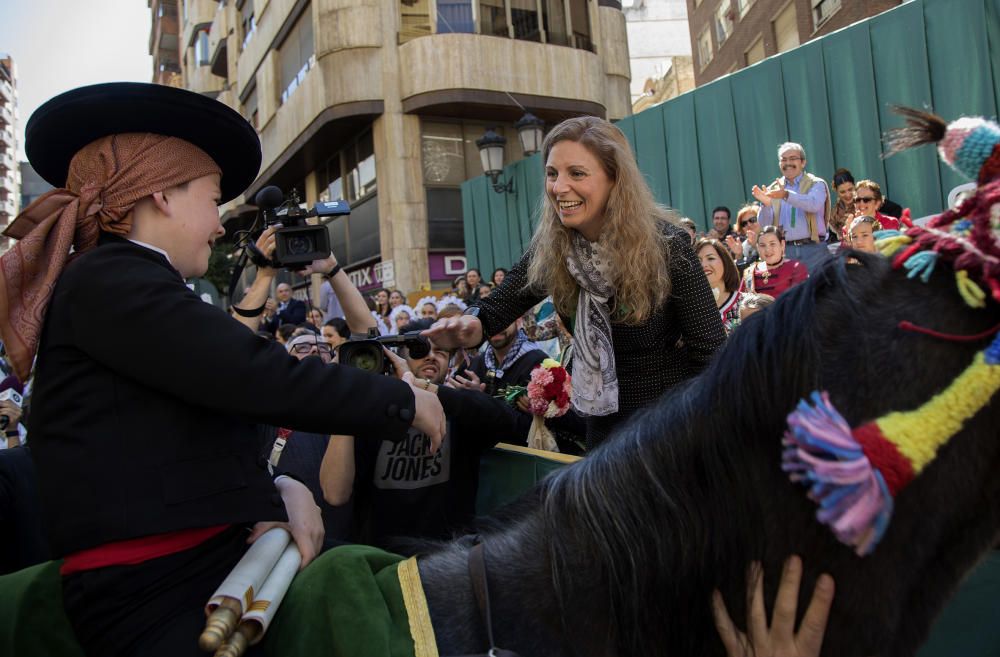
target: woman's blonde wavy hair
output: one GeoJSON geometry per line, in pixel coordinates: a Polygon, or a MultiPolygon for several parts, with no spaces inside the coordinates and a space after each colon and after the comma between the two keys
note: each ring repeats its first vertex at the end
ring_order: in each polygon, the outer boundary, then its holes
{"type": "MultiPolygon", "coordinates": [[[[601,164],[612,185],[605,212],[605,222],[599,239],[611,257],[611,282],[616,290],[615,306],[611,311],[613,321],[634,325],[643,323],[670,296],[671,284],[669,273],[670,258],[669,237],[663,229],[664,222],[677,223],[672,211],[657,204],[637,166],[635,158],[624,134],[612,124],[600,118],[586,116],[568,119],[551,129],[542,146],[542,161],[547,162],[550,151],[557,142],[568,140],[582,144],[601,164]]],[[[558,312],[572,316],[578,301],[579,287],[567,268],[566,259],[571,252],[571,229],[563,226],[546,189],[538,209],[539,221],[530,246],[531,256],[528,271],[528,286],[549,293],[558,312]]]]}

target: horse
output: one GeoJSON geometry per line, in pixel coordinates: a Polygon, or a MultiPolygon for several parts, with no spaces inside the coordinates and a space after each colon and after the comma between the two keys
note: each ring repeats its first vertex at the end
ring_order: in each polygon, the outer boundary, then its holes
{"type": "Polygon", "coordinates": [[[550,475],[499,520],[482,525],[478,537],[425,546],[417,562],[440,655],[478,654],[489,645],[467,567],[470,549],[480,541],[486,558],[495,644],[524,656],[725,655],[712,619],[711,595],[718,588],[735,618],[744,618],[749,601],[751,563],[763,564],[765,599],[773,606],[781,564],[791,554],[803,555],[804,569],[798,611],[800,621],[813,586],[820,573],[832,573],[838,587],[822,649],[824,655],[912,656],[926,637],[931,623],[962,577],[995,544],[1000,526],[1000,443],[996,440],[1000,405],[994,397],[939,451],[936,459],[896,497],[892,520],[876,549],[861,557],[816,519],[817,506],[782,467],[787,415],[813,390],[826,390],[851,427],[893,411],[917,408],[959,375],[989,340],[953,341],[901,328],[900,321],[960,336],[978,334],[1000,323],[1000,305],[990,298],[983,309],[969,308],[954,291],[954,276],[940,266],[924,284],[910,280],[882,256],[852,252],[831,262],[738,328],[702,374],[665,394],[657,403],[632,417],[587,458],[550,475]]]}

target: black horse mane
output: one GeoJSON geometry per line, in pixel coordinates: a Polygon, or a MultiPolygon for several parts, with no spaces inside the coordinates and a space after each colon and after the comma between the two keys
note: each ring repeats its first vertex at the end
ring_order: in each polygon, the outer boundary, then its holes
{"type": "MultiPolygon", "coordinates": [[[[892,410],[916,407],[965,368],[978,345],[960,347],[901,332],[895,324],[903,316],[957,332],[976,332],[997,319],[997,305],[977,313],[961,306],[949,276],[937,273],[927,285],[903,280],[883,257],[851,252],[859,265],[847,264],[845,257],[834,259],[770,307],[746,320],[704,372],[631,419],[586,459],[551,476],[541,485],[542,514],[554,589],[566,636],[590,643],[573,646],[576,654],[629,655],[651,654],[682,655],[723,654],[710,617],[709,597],[714,588],[722,590],[735,618],[741,618],[746,604],[748,567],[753,560],[764,563],[766,595],[772,600],[782,560],[792,553],[803,554],[807,568],[798,613],[822,567],[844,580],[849,572],[863,573],[877,561],[863,562],[814,519],[815,507],[802,487],[789,482],[780,469],[781,440],[789,411],[813,390],[824,388],[852,426],[892,410]],[[609,633],[603,646],[587,627],[596,612],[609,633]],[[926,364],[913,356],[918,349],[926,364]],[[934,365],[932,377],[923,367],[934,365]]],[[[884,619],[872,618],[872,628],[859,627],[857,639],[838,645],[873,651],[886,647],[878,641],[898,619],[887,608],[884,619]]],[[[897,550],[889,539],[881,555],[897,550]]]]}

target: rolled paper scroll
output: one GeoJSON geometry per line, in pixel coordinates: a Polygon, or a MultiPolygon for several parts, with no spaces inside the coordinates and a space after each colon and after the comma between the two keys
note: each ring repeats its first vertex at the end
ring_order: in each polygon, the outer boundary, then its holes
{"type": "Polygon", "coordinates": [[[206,626],[199,639],[199,646],[206,651],[216,651],[230,637],[243,614],[248,610],[258,592],[291,540],[290,534],[284,528],[276,527],[268,531],[257,539],[219,587],[206,606],[207,621],[206,626]]]}
{"type": "Polygon", "coordinates": [[[290,543],[285,549],[242,618],[239,625],[226,642],[216,653],[214,657],[240,657],[250,645],[254,645],[262,639],[280,604],[298,570],[301,560],[300,552],[294,543],[290,543]]]}

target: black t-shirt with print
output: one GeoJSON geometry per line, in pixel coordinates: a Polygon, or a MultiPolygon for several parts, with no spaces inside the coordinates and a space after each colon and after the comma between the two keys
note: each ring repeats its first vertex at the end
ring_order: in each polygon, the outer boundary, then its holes
{"type": "Polygon", "coordinates": [[[412,427],[402,441],[393,436],[380,440],[371,436],[358,436],[355,440],[355,476],[354,495],[358,542],[392,548],[392,537],[448,538],[451,532],[469,523],[474,516],[481,454],[499,442],[520,442],[524,439],[504,402],[475,391],[443,388],[438,393],[448,421],[446,436],[438,453],[431,456],[427,436],[412,427]]]}

